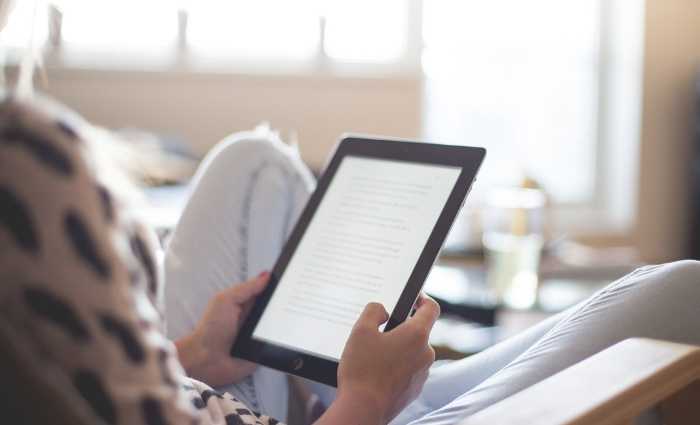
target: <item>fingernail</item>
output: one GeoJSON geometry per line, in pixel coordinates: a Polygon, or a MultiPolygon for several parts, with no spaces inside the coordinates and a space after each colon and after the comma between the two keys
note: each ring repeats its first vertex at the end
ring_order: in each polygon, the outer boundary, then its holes
{"type": "Polygon", "coordinates": [[[263,278],[267,278],[269,276],[269,272],[268,271],[265,271],[261,272],[258,276],[258,278],[262,279],[263,278]]]}

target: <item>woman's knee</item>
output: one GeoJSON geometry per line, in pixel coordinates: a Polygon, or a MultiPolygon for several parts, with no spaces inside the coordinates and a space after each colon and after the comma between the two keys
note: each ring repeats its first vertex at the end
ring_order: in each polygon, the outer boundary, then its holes
{"type": "Polygon", "coordinates": [[[683,260],[667,263],[662,266],[668,269],[672,273],[673,273],[685,276],[693,276],[697,277],[700,276],[700,261],[694,260],[683,260]]]}
{"type": "Polygon", "coordinates": [[[693,309],[700,301],[700,261],[685,260],[663,264],[646,266],[638,269],[596,293],[593,297],[583,304],[584,307],[596,309],[600,311],[607,310],[614,312],[623,312],[626,317],[636,317],[635,313],[642,316],[646,314],[653,315],[665,314],[677,309],[684,310],[693,309]]]}
{"type": "Polygon", "coordinates": [[[629,320],[635,334],[630,336],[640,336],[680,342],[696,344],[700,343],[700,333],[697,327],[698,319],[700,319],[700,261],[685,260],[660,265],[653,268],[650,274],[641,276],[642,281],[639,289],[634,296],[627,298],[620,309],[620,320],[629,320]]]}
{"type": "Polygon", "coordinates": [[[234,170],[240,172],[247,170],[252,173],[263,167],[270,169],[276,169],[285,173],[300,177],[305,183],[310,183],[311,174],[301,160],[295,147],[290,146],[281,141],[277,134],[265,128],[258,128],[251,131],[233,133],[215,145],[206,157],[202,164],[203,171],[214,169],[234,170]]]}
{"type": "Polygon", "coordinates": [[[619,300],[622,304],[624,311],[628,308],[638,311],[644,311],[655,316],[685,312],[697,312],[700,307],[700,262],[691,260],[684,260],[663,264],[644,267],[631,274],[628,279],[623,279],[621,285],[612,291],[620,295],[619,300]]]}
{"type": "Polygon", "coordinates": [[[665,282],[669,286],[679,287],[683,289],[692,290],[696,290],[700,296],[700,261],[690,260],[682,260],[661,265],[657,271],[660,280],[665,282]]]}
{"type": "Polygon", "coordinates": [[[224,138],[213,147],[209,155],[213,160],[229,162],[237,162],[246,163],[252,160],[267,159],[277,159],[281,156],[281,147],[283,142],[272,133],[264,133],[256,131],[240,132],[234,133],[224,138]]]}

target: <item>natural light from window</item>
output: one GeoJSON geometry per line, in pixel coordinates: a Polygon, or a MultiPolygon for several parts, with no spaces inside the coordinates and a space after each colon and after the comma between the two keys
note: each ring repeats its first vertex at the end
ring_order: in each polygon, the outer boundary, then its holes
{"type": "Polygon", "coordinates": [[[189,14],[187,40],[193,52],[236,58],[243,61],[254,60],[273,60],[282,61],[311,59],[317,53],[319,39],[319,29],[318,8],[313,1],[301,1],[258,0],[230,2],[192,1],[186,6],[189,14]]]}
{"type": "Polygon", "coordinates": [[[62,44],[67,48],[92,51],[131,52],[151,52],[155,49],[160,49],[175,46],[178,35],[176,7],[166,0],[122,0],[118,2],[71,0],[61,0],[56,2],[63,14],[62,23],[62,44]]]}
{"type": "MultiPolygon", "coordinates": [[[[313,62],[321,54],[339,63],[384,64],[401,61],[406,53],[408,36],[408,2],[404,0],[385,0],[380,2],[365,0],[350,2],[338,0],[300,0],[292,2],[283,0],[251,0],[226,2],[210,0],[153,0],[146,2],[138,0],[110,1],[52,0],[62,13],[61,44],[69,53],[117,54],[110,61],[118,60],[119,55],[124,54],[130,57],[140,52],[146,60],[172,53],[180,39],[185,39],[188,53],[194,56],[248,64],[252,62],[313,62]],[[178,10],[187,14],[186,34],[179,34],[178,10]]],[[[19,46],[24,46],[29,33],[29,26],[16,25],[7,37],[19,46]]],[[[31,22],[32,1],[20,2],[22,19],[18,17],[14,21],[31,22]]],[[[42,29],[40,45],[46,38],[46,25],[41,25],[42,29]]]]}
{"type": "Polygon", "coordinates": [[[47,39],[48,34],[47,17],[47,10],[39,4],[35,5],[33,1],[20,1],[15,4],[12,14],[12,18],[8,20],[7,25],[0,33],[0,44],[7,48],[23,49],[29,45],[32,32],[34,28],[34,45],[39,46],[43,45],[47,39]]]}
{"type": "Polygon", "coordinates": [[[450,2],[424,1],[423,21],[425,46],[423,64],[426,75],[425,90],[425,137],[439,142],[486,146],[489,151],[486,165],[480,175],[480,187],[517,184],[525,174],[538,180],[557,203],[584,203],[593,200],[596,180],[599,54],[599,0],[532,0],[525,2],[506,0],[463,0],[450,2]]]}
{"type": "Polygon", "coordinates": [[[324,13],[326,20],[326,27],[324,48],[327,55],[333,59],[345,62],[370,63],[385,63],[400,60],[406,49],[408,27],[407,4],[406,0],[384,0],[380,1],[366,0],[345,1],[337,0],[324,2],[324,13]]]}
{"type": "MultiPolygon", "coordinates": [[[[481,174],[479,188],[515,184],[526,175],[541,183],[556,203],[583,204],[592,202],[599,184],[600,127],[599,119],[601,57],[600,42],[601,0],[528,0],[466,0],[454,1],[358,0],[351,2],[339,0],[250,0],[232,1],[196,0],[125,0],[119,1],[53,0],[62,13],[60,47],[66,64],[75,64],[74,56],[107,68],[119,61],[139,67],[156,57],[166,58],[165,65],[182,64],[194,70],[203,63],[224,63],[228,66],[264,64],[270,70],[283,63],[301,64],[312,73],[331,63],[336,70],[347,64],[388,65],[416,70],[418,53],[422,53],[423,79],[423,138],[438,142],[487,146],[490,155],[481,174]],[[413,35],[421,29],[410,24],[422,21],[422,39],[413,35]]],[[[34,1],[20,1],[1,42],[7,46],[27,46],[34,1]]],[[[47,39],[46,10],[39,6],[36,38],[39,46],[47,39]]]]}

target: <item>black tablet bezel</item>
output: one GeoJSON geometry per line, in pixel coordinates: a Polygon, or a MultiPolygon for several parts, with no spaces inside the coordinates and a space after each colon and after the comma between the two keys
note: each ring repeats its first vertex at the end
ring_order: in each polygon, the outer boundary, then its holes
{"type": "Polygon", "coordinates": [[[259,297],[241,328],[231,351],[233,356],[249,360],[268,367],[337,387],[337,362],[255,339],[252,335],[279,281],[325,193],[343,158],[348,155],[374,158],[459,167],[461,171],[456,183],[405,286],[385,328],[389,331],[407,318],[456,216],[464,202],[486,153],[484,148],[425,143],[358,136],[347,136],[341,140],[287,241],[272,271],[268,285],[259,297]]]}

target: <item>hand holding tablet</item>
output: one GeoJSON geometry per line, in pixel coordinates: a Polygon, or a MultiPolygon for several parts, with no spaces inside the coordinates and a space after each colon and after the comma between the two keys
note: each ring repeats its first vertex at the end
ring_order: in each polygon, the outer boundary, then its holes
{"type": "Polygon", "coordinates": [[[467,194],[485,154],[482,148],[452,146],[360,138],[347,138],[342,140],[290,237],[272,272],[270,283],[254,307],[232,349],[232,354],[265,365],[335,386],[338,362],[355,323],[368,303],[379,302],[391,315],[385,329],[391,329],[406,319],[451,225],[467,194]]]}
{"type": "Polygon", "coordinates": [[[379,423],[389,423],[393,417],[418,395],[428,375],[428,371],[435,358],[435,353],[428,343],[429,334],[440,313],[439,305],[430,298],[423,296],[418,299],[415,314],[390,332],[380,332],[377,327],[388,319],[388,314],[379,303],[368,304],[356,323],[344,350],[338,371],[339,390],[338,397],[342,398],[347,393],[351,398],[359,394],[374,400],[382,400],[384,415],[379,423]]]}

